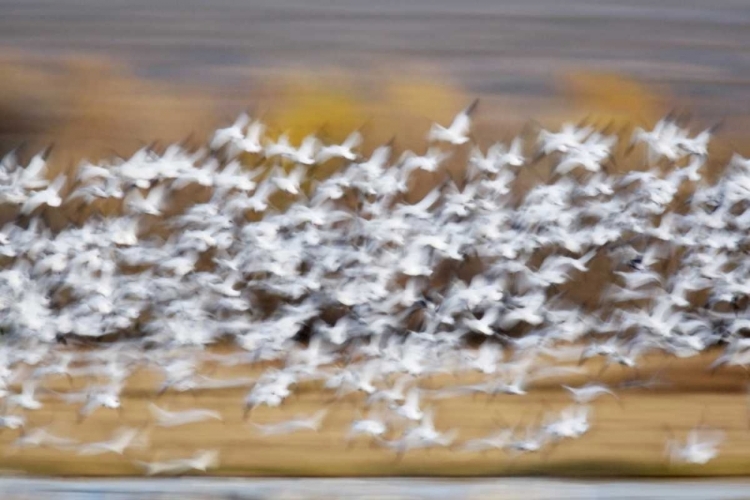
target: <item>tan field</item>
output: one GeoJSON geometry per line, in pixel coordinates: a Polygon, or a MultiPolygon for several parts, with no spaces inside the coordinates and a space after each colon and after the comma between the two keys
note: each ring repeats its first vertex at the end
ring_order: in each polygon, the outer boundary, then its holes
{"type": "MultiPolygon", "coordinates": [[[[218,449],[221,465],[210,474],[254,476],[330,476],[427,475],[472,476],[516,474],[542,474],[591,476],[664,475],[733,475],[750,473],[750,462],[746,457],[750,442],[745,372],[724,367],[711,374],[705,370],[715,354],[708,354],[695,358],[679,360],[652,355],[639,370],[638,379],[646,379],[655,375],[666,384],[658,388],[619,389],[620,400],[606,395],[592,403],[591,431],[576,441],[564,441],[537,454],[515,457],[500,451],[472,453],[459,450],[461,443],[522,422],[519,433],[528,425],[537,425],[543,412],[561,409],[571,403],[568,393],[560,389],[559,383],[583,384],[588,378],[579,375],[536,383],[527,396],[461,397],[424,402],[435,409],[435,423],[438,430],[458,429],[459,437],[452,448],[410,451],[400,457],[395,451],[362,439],[348,444],[345,437],[358,409],[364,410],[363,398],[354,394],[333,402],[332,394],[311,383],[299,385],[293,396],[279,408],[256,408],[245,421],[242,402],[247,389],[230,389],[155,396],[159,380],[152,372],[138,371],[130,380],[122,398],[123,411],[101,409],[82,421],[77,418],[77,408],[48,395],[43,397],[44,408],[27,414],[29,428],[46,425],[53,434],[85,442],[107,440],[119,426],[144,428],[149,438],[149,448],[127,450],[124,455],[78,456],[75,451],[37,448],[21,449],[12,446],[20,431],[4,431],[0,437],[0,467],[9,473],[74,476],[129,476],[143,473],[136,461],[164,460],[189,456],[202,449],[218,449]],[[708,427],[725,430],[727,438],[717,459],[702,467],[670,465],[664,455],[665,443],[671,434],[679,438],[702,421],[708,427]],[[152,401],[172,410],[200,407],[219,410],[225,419],[165,429],[153,426],[146,404],[152,401]],[[306,431],[288,435],[262,436],[251,423],[278,422],[323,408],[329,409],[320,432],[306,431]]],[[[457,378],[443,375],[419,381],[421,388],[430,389],[481,380],[481,376],[468,374],[457,378]]],[[[612,365],[600,378],[612,386],[634,375],[612,365]]],[[[217,369],[211,377],[258,376],[259,369],[217,369]]],[[[70,390],[69,382],[64,377],[47,385],[57,390],[70,390]]],[[[590,362],[590,374],[601,372],[595,361],[590,362]]],[[[74,380],[73,387],[84,388],[82,381],[74,380]]],[[[398,437],[398,427],[389,437],[398,437]]]]}

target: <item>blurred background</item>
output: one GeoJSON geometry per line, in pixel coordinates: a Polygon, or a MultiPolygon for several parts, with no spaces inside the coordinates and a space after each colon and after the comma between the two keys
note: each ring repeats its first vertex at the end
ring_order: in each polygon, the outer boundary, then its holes
{"type": "MultiPolygon", "coordinates": [[[[692,113],[696,130],[722,121],[721,138],[746,157],[750,152],[744,141],[750,121],[750,0],[339,0],[0,0],[0,154],[24,144],[27,156],[54,143],[53,165],[64,170],[83,160],[127,154],[155,140],[162,145],[178,141],[203,143],[212,131],[247,110],[270,126],[271,134],[289,130],[293,142],[313,131],[331,140],[341,140],[354,129],[365,127],[366,150],[395,136],[397,148],[421,148],[431,121],[445,123],[474,98],[480,97],[477,137],[507,141],[532,119],[551,129],[564,121],[586,119],[623,127],[650,126],[672,109],[692,113]]],[[[686,428],[704,407],[746,406],[743,376],[695,377],[695,366],[686,363],[674,379],[679,384],[672,396],[644,397],[643,410],[629,421],[620,418],[621,408],[613,403],[604,418],[639,431],[654,422],[654,416],[682,402],[693,410],[679,413],[686,428]]],[[[640,465],[645,447],[634,446],[633,434],[618,433],[631,464],[640,465]]],[[[747,470],[743,442],[737,441],[732,466],[714,473],[742,473],[747,470]]],[[[746,414],[734,412],[731,425],[744,431],[746,414]]],[[[604,455],[617,453],[610,442],[602,441],[596,452],[604,455]]],[[[340,461],[356,472],[357,463],[341,450],[340,461]]],[[[274,449],[278,462],[288,465],[288,450],[274,449]]],[[[587,460],[593,450],[585,445],[574,453],[587,460]]],[[[641,437],[656,450],[661,453],[662,442],[641,437]]],[[[425,463],[420,461],[406,472],[418,474],[425,463]]],[[[451,463],[440,472],[459,473],[451,463]]],[[[653,435],[663,436],[663,428],[652,426],[653,435]]],[[[595,473],[594,464],[585,463],[586,473],[595,473]]],[[[525,412],[526,403],[518,403],[514,411],[525,412]]],[[[237,450],[238,460],[245,459],[245,449],[237,450]]],[[[385,472],[396,468],[389,458],[385,472]]],[[[472,413],[464,405],[456,414],[472,413]]],[[[267,454],[249,460],[267,461],[267,454]]],[[[719,409],[718,417],[731,418],[719,409]]],[[[597,287],[580,292],[594,294],[597,287]]]]}
{"type": "Polygon", "coordinates": [[[367,122],[372,127],[367,136],[375,142],[395,133],[408,141],[410,129],[425,130],[430,120],[448,118],[474,96],[483,97],[481,119],[501,127],[532,118],[551,122],[593,115],[647,124],[672,107],[687,109],[706,122],[724,119],[733,125],[728,130],[739,130],[750,112],[750,4],[743,0],[597,0],[414,0],[407,2],[391,0],[216,0],[209,2],[194,0],[105,1],[97,0],[0,0],[0,149],[7,150],[29,140],[41,146],[53,141],[69,160],[125,153],[155,139],[171,142],[192,135],[201,142],[212,129],[249,106],[280,128],[292,128],[299,136],[326,123],[329,134],[340,135],[367,122]]]}

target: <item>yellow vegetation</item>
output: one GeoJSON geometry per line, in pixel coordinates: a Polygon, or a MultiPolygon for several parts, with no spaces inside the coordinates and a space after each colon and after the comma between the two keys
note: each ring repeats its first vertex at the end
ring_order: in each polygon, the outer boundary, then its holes
{"type": "Polygon", "coordinates": [[[645,86],[622,75],[603,72],[575,72],[567,74],[561,83],[561,90],[564,96],[569,99],[574,109],[578,109],[589,117],[592,122],[604,126],[612,122],[617,129],[636,126],[650,127],[666,113],[666,106],[664,98],[645,86]]]}

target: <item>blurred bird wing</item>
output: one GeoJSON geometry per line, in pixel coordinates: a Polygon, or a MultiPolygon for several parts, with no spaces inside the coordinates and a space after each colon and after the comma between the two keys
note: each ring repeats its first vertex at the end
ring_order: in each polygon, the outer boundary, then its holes
{"type": "Polygon", "coordinates": [[[36,154],[31,160],[27,166],[21,172],[21,178],[25,181],[38,180],[43,178],[46,171],[46,162],[41,154],[36,154]]]}
{"type": "Polygon", "coordinates": [[[407,409],[415,411],[419,411],[419,390],[416,388],[414,388],[408,392],[406,396],[404,406],[407,409]]]}
{"type": "Polygon", "coordinates": [[[166,422],[170,421],[174,417],[173,413],[158,407],[158,406],[153,403],[149,403],[148,408],[152,415],[160,422],[166,422]]]}
{"type": "Polygon", "coordinates": [[[479,99],[475,99],[470,105],[455,117],[449,128],[453,132],[462,134],[466,134],[469,130],[471,122],[471,116],[474,111],[478,105],[479,99]]]}
{"type": "Polygon", "coordinates": [[[65,185],[67,181],[67,176],[63,174],[57,176],[50,186],[52,190],[59,193],[63,188],[65,185]]]}
{"type": "Polygon", "coordinates": [[[358,147],[362,143],[363,137],[359,131],[354,131],[345,139],[342,145],[348,149],[352,149],[358,147]]]}
{"type": "Polygon", "coordinates": [[[318,139],[313,135],[307,135],[303,140],[298,150],[298,154],[301,156],[312,156],[316,147],[318,143],[318,139]]]}
{"type": "Polygon", "coordinates": [[[233,124],[233,127],[240,129],[244,129],[250,122],[251,118],[246,112],[242,112],[237,118],[233,124]]]}
{"type": "Polygon", "coordinates": [[[523,142],[520,137],[515,137],[511,142],[509,150],[507,154],[520,156],[522,154],[523,142]]]}
{"type": "Polygon", "coordinates": [[[255,143],[259,144],[263,134],[265,130],[265,126],[262,122],[255,120],[249,127],[247,131],[246,138],[251,141],[255,143]]]}

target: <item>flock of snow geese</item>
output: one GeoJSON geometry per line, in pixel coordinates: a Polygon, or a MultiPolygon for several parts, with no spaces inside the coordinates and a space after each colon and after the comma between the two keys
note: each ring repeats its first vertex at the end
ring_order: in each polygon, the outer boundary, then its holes
{"type": "MultiPolygon", "coordinates": [[[[119,453],[144,442],[142,432],[123,427],[105,442],[78,443],[42,427],[26,428],[26,417],[52,398],[71,404],[82,421],[95,412],[119,409],[128,378],[142,367],[163,373],[158,393],[247,387],[246,398],[236,404],[251,422],[254,407],[281,407],[301,382],[316,381],[337,398],[359,392],[367,410],[351,423],[346,439],[367,439],[400,455],[417,448],[448,447],[459,452],[502,450],[512,455],[539,452],[563,441],[583,437],[591,427],[591,402],[620,390],[595,379],[583,386],[566,386],[572,406],[523,429],[505,426],[484,438],[458,442],[458,429],[437,430],[430,400],[478,394],[524,397],[540,379],[584,371],[592,357],[636,374],[640,359],[651,351],[686,358],[712,347],[724,349],[712,367],[750,364],[750,316],[745,298],[749,293],[750,161],[734,155],[718,183],[703,181],[712,129],[694,134],[671,115],[649,130],[635,130],[626,154],[642,156],[642,169],[615,175],[612,153],[623,139],[582,123],[480,149],[470,131],[476,101],[446,126],[432,125],[425,155],[407,152],[396,158],[390,142],[363,156],[359,131],[335,145],[310,135],[295,147],[285,134],[271,140],[264,124],[243,113],[231,126],[216,131],[204,149],[190,150],[185,145],[142,149],[130,157],[80,165],[75,172],[49,179],[46,152],[35,155],[24,167],[14,151],[0,163],[0,203],[17,216],[0,230],[0,387],[3,404],[2,427],[21,430],[14,447],[50,446],[82,454],[119,453]],[[591,265],[605,263],[612,277],[595,304],[578,304],[569,297],[572,285],[584,288],[591,265]],[[257,378],[217,379],[199,369],[207,360],[226,366],[267,366],[257,378]],[[419,381],[432,374],[480,373],[482,383],[426,390],[419,381]],[[522,192],[514,186],[517,176],[544,160],[554,165],[550,176],[522,192]],[[51,212],[72,213],[83,206],[93,215],[56,229],[47,221],[51,212]],[[88,380],[86,391],[56,391],[45,386],[50,377],[88,380]],[[429,176],[436,186],[420,200],[408,202],[418,175],[429,176]],[[186,207],[172,203],[190,188],[202,190],[186,207]],[[458,180],[447,174],[446,164],[467,161],[458,180]],[[217,353],[205,348],[219,342],[236,345],[230,353],[217,353]],[[332,175],[315,178],[322,164],[338,166],[332,175]],[[119,209],[111,214],[96,208],[114,200],[119,209]]],[[[668,439],[668,457],[700,465],[717,456],[724,435],[699,424],[683,441],[668,439]]],[[[164,462],[139,462],[148,475],[202,471],[219,465],[219,450],[195,450],[195,454],[164,462]]],[[[166,427],[223,419],[222,413],[207,409],[172,411],[150,403],[150,423],[166,427]]],[[[321,429],[327,413],[324,408],[315,414],[253,427],[266,435],[321,429]]]]}

